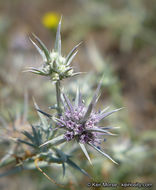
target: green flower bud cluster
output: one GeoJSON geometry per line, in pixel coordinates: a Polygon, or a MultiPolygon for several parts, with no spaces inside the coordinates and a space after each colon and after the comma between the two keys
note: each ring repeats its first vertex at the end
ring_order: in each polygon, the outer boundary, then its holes
{"type": "Polygon", "coordinates": [[[53,50],[49,52],[49,51],[43,43],[37,36],[33,34],[33,38],[34,38],[36,42],[35,42],[31,39],[30,39],[33,44],[36,48],[42,57],[43,59],[44,64],[42,65],[41,69],[37,69],[33,67],[29,67],[27,71],[40,75],[47,76],[49,77],[51,81],[56,82],[61,80],[65,78],[71,77],[76,75],[80,73],[73,73],[73,69],[70,65],[77,53],[77,49],[80,44],[80,43],[73,48],[66,57],[63,57],[61,54],[61,37],[60,33],[61,25],[61,19],[60,21],[57,30],[56,38],[54,48],[53,50]]]}
{"type": "Polygon", "coordinates": [[[49,76],[52,81],[56,81],[61,80],[65,78],[69,77],[73,75],[73,71],[72,67],[68,66],[66,63],[66,58],[61,55],[58,54],[60,53],[53,51],[50,53],[50,57],[51,61],[49,63],[45,63],[42,69],[42,72],[49,76]]]}

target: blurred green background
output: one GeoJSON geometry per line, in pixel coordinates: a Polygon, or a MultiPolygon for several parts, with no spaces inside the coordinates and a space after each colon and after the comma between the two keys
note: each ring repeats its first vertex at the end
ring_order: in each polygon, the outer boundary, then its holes
{"type": "MultiPolygon", "coordinates": [[[[119,162],[119,166],[115,165],[108,160],[95,153],[91,155],[94,165],[90,166],[80,151],[73,158],[98,182],[109,182],[117,183],[128,182],[153,183],[153,190],[156,177],[156,154],[155,145],[156,133],[155,129],[156,119],[156,16],[156,4],[155,0],[120,0],[116,1],[112,0],[44,0],[11,0],[1,0],[0,3],[0,131],[1,137],[0,158],[9,151],[8,144],[3,145],[3,135],[6,131],[4,126],[11,126],[10,115],[17,120],[15,126],[21,130],[28,125],[28,122],[34,122],[38,119],[33,104],[32,97],[34,97],[42,109],[46,111],[50,105],[55,104],[55,89],[53,85],[43,77],[36,76],[30,73],[21,72],[28,66],[40,67],[42,60],[29,40],[29,36],[33,32],[46,44],[49,49],[53,48],[57,24],[60,16],[63,15],[62,26],[62,45],[64,55],[66,55],[72,47],[81,41],[83,41],[75,60],[72,66],[78,71],[83,71],[88,73],[83,75],[63,82],[66,91],[73,97],[77,84],[81,87],[84,99],[88,101],[100,79],[104,75],[100,104],[117,108],[120,107],[126,107],[123,111],[109,118],[109,122],[121,127],[118,131],[119,136],[107,139],[105,150],[110,153],[114,159],[119,162]],[[25,123],[21,125],[21,117],[25,117],[25,123]]],[[[3,190],[28,190],[59,189],[37,171],[24,171],[24,172],[0,179],[0,189],[3,190]]],[[[73,170],[68,168],[67,176],[63,179],[61,171],[54,166],[46,171],[54,178],[61,182],[70,182],[72,190],[81,188],[88,189],[87,184],[90,180],[76,172],[73,175],[73,170]]]]}

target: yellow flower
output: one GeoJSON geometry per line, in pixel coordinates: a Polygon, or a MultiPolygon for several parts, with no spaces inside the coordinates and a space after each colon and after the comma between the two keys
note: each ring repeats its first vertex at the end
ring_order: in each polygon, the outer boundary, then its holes
{"type": "Polygon", "coordinates": [[[60,17],[58,13],[53,12],[49,12],[45,14],[42,19],[42,24],[47,28],[53,29],[57,28],[57,26],[59,22],[60,17]]]}

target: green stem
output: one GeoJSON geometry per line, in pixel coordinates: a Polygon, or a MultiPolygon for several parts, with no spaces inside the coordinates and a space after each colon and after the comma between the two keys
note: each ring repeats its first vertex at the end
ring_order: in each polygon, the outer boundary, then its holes
{"type": "MultiPolygon", "coordinates": [[[[60,104],[61,102],[61,98],[60,85],[61,87],[60,81],[57,81],[55,85],[56,87],[56,93],[57,107],[57,113],[58,117],[59,117],[62,111],[61,108],[60,104]]],[[[56,129],[53,133],[52,138],[54,138],[55,134],[56,136],[57,131],[56,129]]],[[[57,127],[57,123],[55,126],[57,127]]]]}
{"type": "Polygon", "coordinates": [[[57,111],[58,115],[61,114],[61,108],[60,104],[61,102],[61,98],[60,85],[61,85],[59,80],[58,82],[57,80],[56,85],[56,91],[57,105],[57,111]]]}

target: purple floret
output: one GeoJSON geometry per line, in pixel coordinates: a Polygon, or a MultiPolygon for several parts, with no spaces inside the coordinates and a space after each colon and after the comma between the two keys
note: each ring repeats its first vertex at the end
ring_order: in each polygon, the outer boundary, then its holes
{"type": "Polygon", "coordinates": [[[65,137],[67,141],[69,141],[73,139],[74,137],[74,133],[71,131],[72,132],[68,131],[65,133],[65,137]]]}

